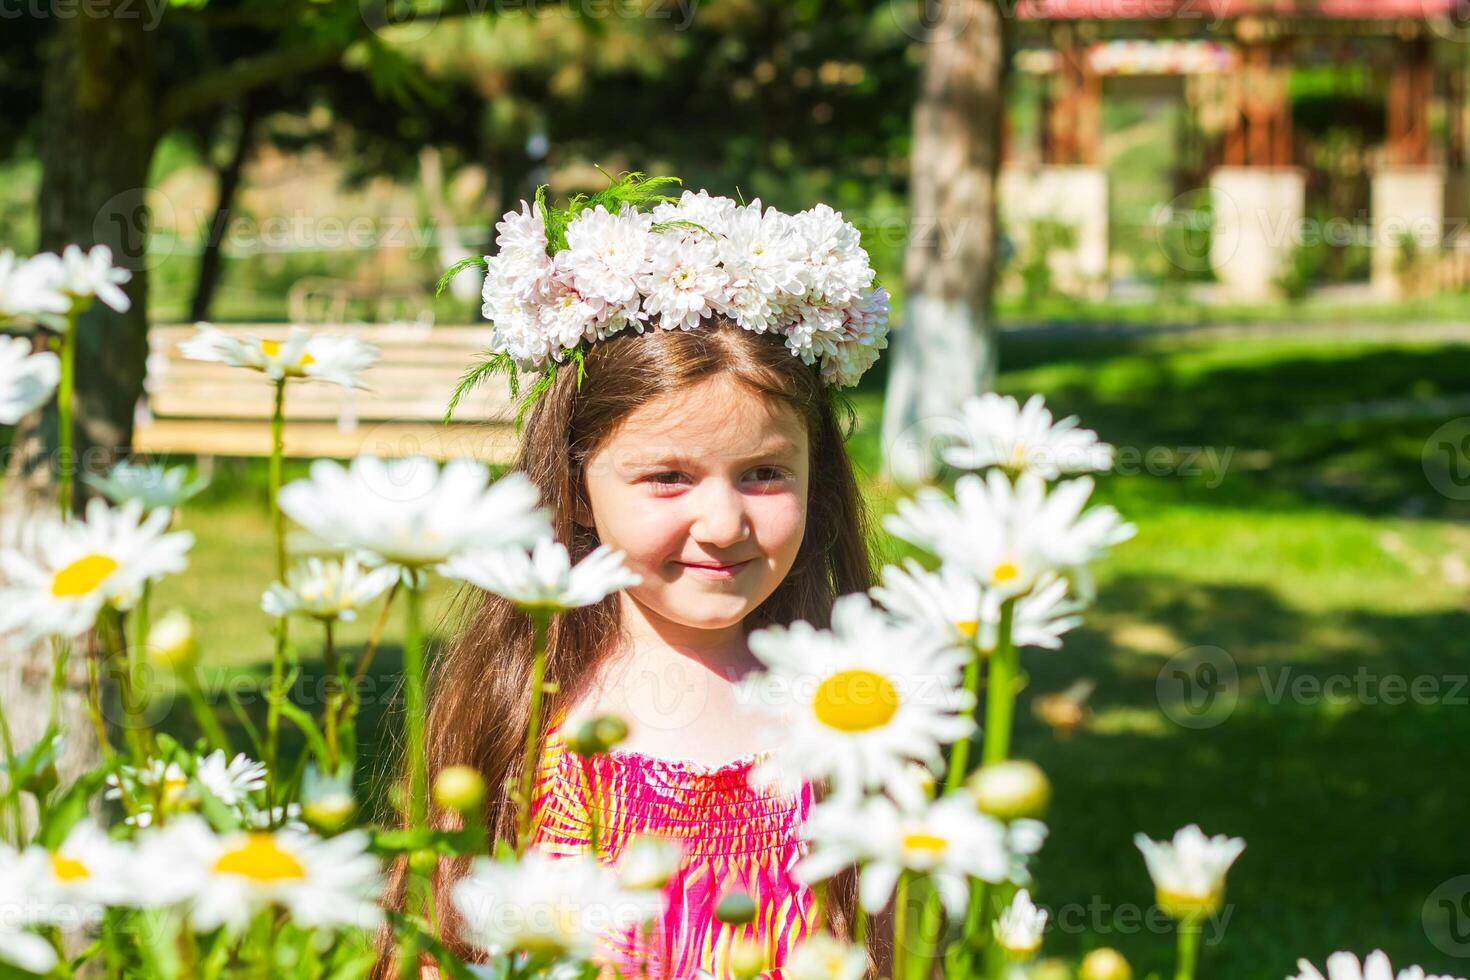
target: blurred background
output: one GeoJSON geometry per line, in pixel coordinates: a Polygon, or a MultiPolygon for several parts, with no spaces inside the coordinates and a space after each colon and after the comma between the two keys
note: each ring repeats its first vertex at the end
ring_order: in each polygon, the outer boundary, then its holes
{"type": "MultiPolygon", "coordinates": [[[[1048,949],[1069,959],[1101,944],[1121,948],[1143,971],[1167,969],[1172,948],[1132,834],[1163,837],[1185,823],[1246,838],[1221,935],[1204,934],[1203,976],[1278,979],[1343,947],[1458,976],[1470,971],[1470,779],[1462,750],[1470,741],[1470,234],[1466,151],[1467,12],[1452,0],[480,0],[385,4],[370,0],[153,0],[75,5],[37,1],[0,14],[0,246],[22,253],[102,242],[135,273],[128,316],[97,308],[82,323],[79,379],[88,468],[131,452],[195,466],[212,480],[185,520],[198,537],[188,578],[166,582],[153,608],[187,608],[201,626],[213,687],[255,710],[272,651],[259,593],[273,575],[265,491],[270,389],[185,363],[174,345],[201,319],[274,337],[295,323],[363,333],[386,351],[363,394],[304,393],[288,407],[288,480],[313,456],[425,452],[507,461],[515,439],[506,402],[487,389],[439,425],[452,385],[488,341],[472,270],[435,297],[435,280],[455,260],[493,250],[494,222],[543,183],[560,199],[625,170],[677,174],[690,187],[798,210],[823,200],[857,224],[894,306],[892,348],[852,397],[860,422],[851,442],[875,513],[919,482],[949,478],[926,461],[926,421],[980,390],[1045,397],[1119,448],[1119,467],[1100,489],[1141,531],[1104,564],[1097,607],[1060,652],[1026,651],[1030,679],[1016,748],[1045,766],[1057,787],[1037,899],[1054,911],[1048,949]]],[[[6,431],[9,508],[45,492],[54,419],[43,415],[6,431]]],[[[398,709],[395,621],[364,692],[365,714],[385,718],[398,709]]],[[[366,746],[365,780],[380,788],[393,746],[366,746]]],[[[303,699],[319,681],[319,652],[301,639],[303,699]]],[[[191,722],[165,692],[155,713],[187,738],[191,722]]],[[[441,637],[457,626],[454,596],[438,595],[441,637]]],[[[879,533],[875,553],[896,561],[903,548],[879,533]]],[[[359,622],[342,640],[361,645],[373,624],[359,622]]]]}

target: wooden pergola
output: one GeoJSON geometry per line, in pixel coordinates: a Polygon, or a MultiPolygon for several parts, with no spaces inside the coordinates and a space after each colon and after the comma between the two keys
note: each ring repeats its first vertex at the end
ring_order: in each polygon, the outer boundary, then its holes
{"type": "Polygon", "coordinates": [[[1373,70],[1382,74],[1386,96],[1385,164],[1420,167],[1434,162],[1429,109],[1436,95],[1448,104],[1448,139],[1443,164],[1458,171],[1464,154],[1463,73],[1435,71],[1434,40],[1459,29],[1453,18],[1458,0],[1130,0],[1021,0],[1017,9],[1021,38],[1047,44],[1056,54],[1042,135],[1042,161],[1056,165],[1098,165],[1104,77],[1109,69],[1097,64],[1096,49],[1107,41],[1125,38],[1203,42],[1227,47],[1236,59],[1226,76],[1227,120],[1217,158],[1225,166],[1285,167],[1294,164],[1288,76],[1304,44],[1324,49],[1339,63],[1350,64],[1368,50],[1373,70]]]}

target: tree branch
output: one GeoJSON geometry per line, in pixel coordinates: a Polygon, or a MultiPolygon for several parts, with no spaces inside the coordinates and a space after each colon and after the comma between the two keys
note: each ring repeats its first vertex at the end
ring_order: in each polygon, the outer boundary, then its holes
{"type": "Polygon", "coordinates": [[[206,73],[186,85],[176,89],[165,98],[159,114],[160,127],[166,129],[197,113],[230,100],[251,89],[331,64],[341,57],[347,45],[299,47],[277,49],[260,55],[243,58],[215,71],[206,73]]]}

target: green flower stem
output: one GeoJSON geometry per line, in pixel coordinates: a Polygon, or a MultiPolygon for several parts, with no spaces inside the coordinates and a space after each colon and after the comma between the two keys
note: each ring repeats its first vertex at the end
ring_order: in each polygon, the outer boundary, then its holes
{"type": "MultiPolygon", "coordinates": [[[[142,722],[142,708],[133,681],[133,675],[130,663],[131,653],[127,648],[121,614],[111,606],[105,606],[99,615],[95,629],[101,638],[104,661],[110,665],[118,682],[124,717],[124,733],[133,757],[134,766],[146,768],[148,757],[148,743],[142,722]]],[[[101,696],[99,683],[99,710],[101,696]]]]}
{"type": "MultiPolygon", "coordinates": [[[[19,788],[12,775],[8,775],[5,782],[5,808],[13,817],[13,832],[7,832],[5,825],[0,822],[0,840],[5,840],[18,847],[21,843],[22,814],[19,788]]],[[[15,773],[15,754],[11,730],[4,709],[3,699],[0,699],[0,750],[3,750],[6,772],[11,774],[15,773]]]]}
{"type": "Polygon", "coordinates": [[[868,915],[860,903],[855,904],[852,932],[852,941],[859,949],[866,946],[868,926],[868,915]]]}
{"type": "MultiPolygon", "coordinates": [[[[271,423],[272,445],[269,467],[269,510],[274,540],[276,581],[286,581],[286,562],[284,518],[277,499],[281,488],[284,450],[284,405],[286,378],[274,381],[273,415],[271,423]]],[[[281,699],[286,696],[283,690],[288,632],[288,618],[282,615],[276,621],[274,634],[275,638],[267,721],[266,762],[268,771],[267,788],[267,806],[272,811],[278,798],[280,774],[278,752],[281,699]]]]}
{"type": "Polygon", "coordinates": [[[1194,980],[1201,923],[1197,920],[1180,920],[1178,931],[1178,961],[1174,980],[1194,980]]]}
{"type": "Polygon", "coordinates": [[[424,641],[422,629],[422,608],[425,584],[416,578],[407,586],[404,657],[405,693],[405,713],[409,759],[409,822],[414,827],[428,827],[428,787],[426,745],[426,678],[424,641]]]}
{"type": "Polygon", "coordinates": [[[912,938],[913,949],[910,955],[910,965],[907,972],[911,980],[929,980],[933,974],[934,957],[943,925],[943,916],[938,894],[931,884],[921,911],[917,935],[912,938]]]}
{"type": "Polygon", "coordinates": [[[60,369],[57,393],[58,423],[58,458],[59,464],[58,501],[63,520],[70,520],[73,512],[73,487],[75,475],[74,440],[75,356],[77,321],[80,310],[74,301],[67,315],[66,324],[60,338],[60,369]]]}
{"type": "Polygon", "coordinates": [[[1012,635],[1015,598],[1002,602],[996,648],[991,655],[990,675],[987,686],[987,702],[981,764],[991,764],[1004,761],[1009,757],[1014,704],[1017,692],[1017,680],[1019,669],[1019,659],[1012,635]]]}
{"type": "Polygon", "coordinates": [[[326,767],[329,773],[337,772],[339,755],[337,718],[342,694],[342,686],[340,682],[338,657],[334,640],[334,620],[323,619],[324,641],[323,666],[325,677],[324,733],[327,751],[326,767]]]}
{"type": "Polygon", "coordinates": [[[184,690],[192,712],[198,725],[213,747],[224,750],[228,756],[233,757],[234,753],[232,743],[206,698],[198,676],[198,667],[194,664],[177,671],[178,679],[184,690]]]}
{"type": "MultiPolygon", "coordinates": [[[[950,754],[946,775],[944,788],[947,793],[958,789],[967,775],[969,753],[972,742],[972,736],[966,735],[954,744],[950,754]]],[[[982,653],[977,647],[972,650],[973,655],[965,670],[963,687],[978,702],[979,689],[982,673],[982,653]]]]}
{"type": "Polygon", "coordinates": [[[533,665],[530,695],[530,711],[523,755],[523,764],[518,799],[518,820],[517,853],[522,855],[530,844],[533,822],[533,795],[540,744],[540,731],[544,684],[546,652],[550,614],[543,610],[529,610],[533,626],[533,665]]]}
{"type": "MultiPolygon", "coordinates": [[[[149,627],[149,606],[151,595],[151,582],[145,581],[142,587],[140,598],[130,616],[134,621],[135,630],[133,642],[127,646],[126,667],[129,679],[129,685],[135,696],[144,689],[147,682],[145,671],[146,644],[149,627]]],[[[147,750],[147,741],[145,738],[145,755],[141,761],[145,766],[148,760],[147,750]]],[[[119,635],[123,636],[123,623],[119,621],[119,635]]]]}
{"type": "Polygon", "coordinates": [[[895,905],[893,932],[894,953],[893,958],[894,980],[910,980],[909,967],[910,956],[908,948],[909,890],[911,874],[907,869],[900,871],[896,886],[894,899],[895,905]]]}

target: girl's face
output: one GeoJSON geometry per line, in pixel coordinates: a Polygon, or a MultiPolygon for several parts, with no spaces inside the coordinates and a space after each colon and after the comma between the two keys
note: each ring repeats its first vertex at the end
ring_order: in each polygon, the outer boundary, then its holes
{"type": "Polygon", "coordinates": [[[740,622],[774,591],[793,566],[804,533],[808,493],[808,439],[805,424],[793,410],[754,394],[724,376],[714,376],[684,390],[655,399],[630,415],[588,460],[585,477],[591,515],[579,510],[578,521],[595,526],[601,542],[625,553],[627,566],[644,580],[627,593],[649,617],[687,628],[719,630],[740,622]]]}

